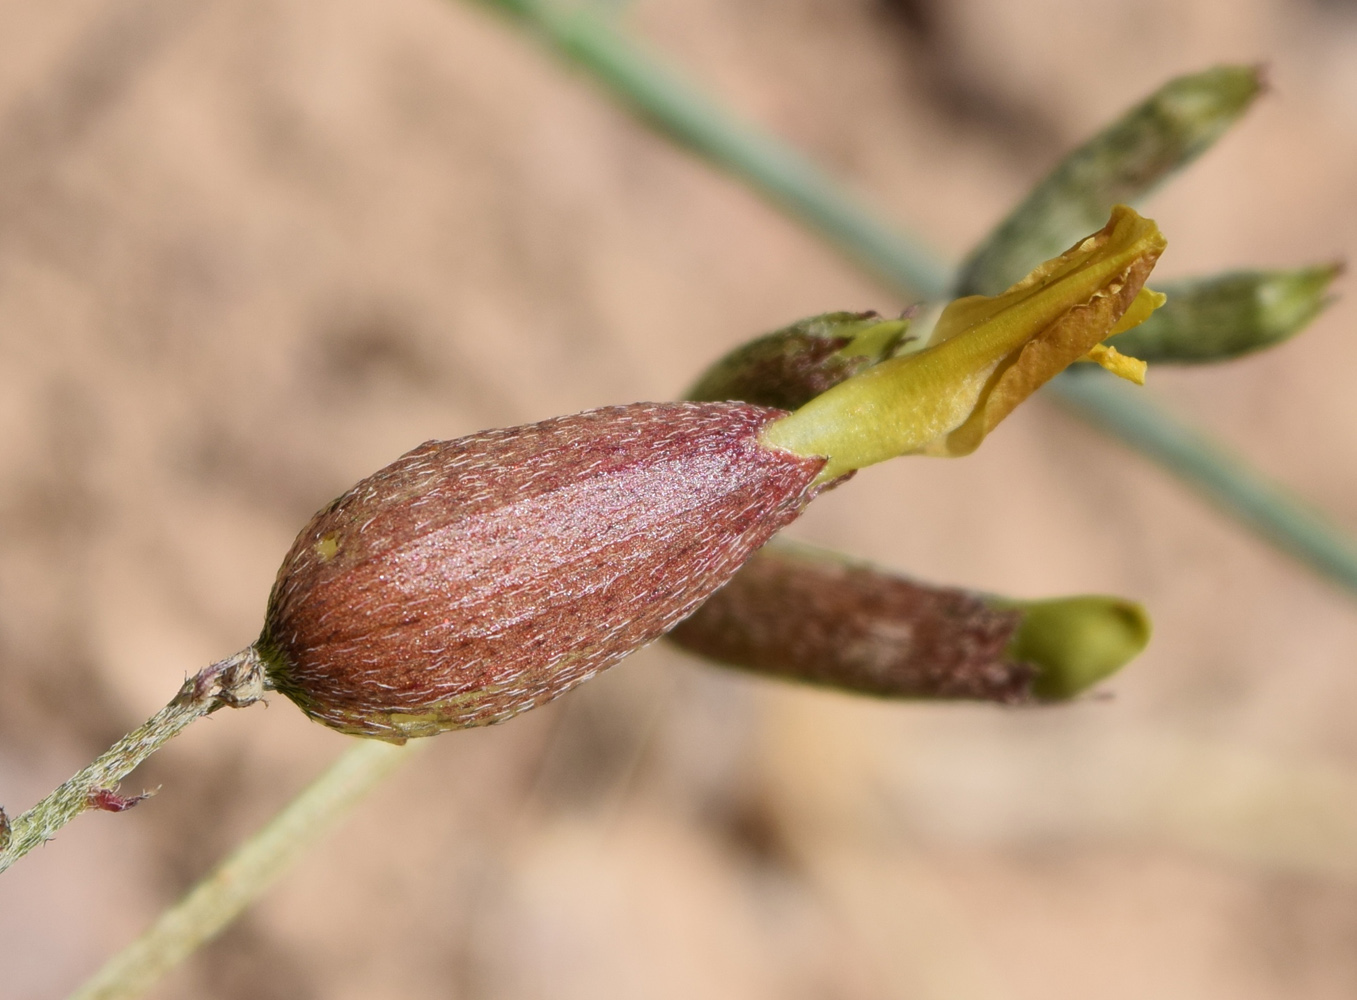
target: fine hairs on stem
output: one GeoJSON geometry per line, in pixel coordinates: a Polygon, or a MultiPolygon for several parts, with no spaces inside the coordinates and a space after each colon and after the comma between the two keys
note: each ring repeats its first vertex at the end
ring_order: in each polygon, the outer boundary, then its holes
{"type": "Polygon", "coordinates": [[[211,665],[188,678],[174,698],[159,712],[57,788],[37,804],[9,822],[0,810],[0,873],[39,845],[53,838],[59,829],[85,810],[121,811],[141,801],[145,796],[123,797],[116,793],[116,785],[137,766],[194,721],[223,707],[245,707],[260,699],[265,688],[262,662],[252,647],[211,665]]]}

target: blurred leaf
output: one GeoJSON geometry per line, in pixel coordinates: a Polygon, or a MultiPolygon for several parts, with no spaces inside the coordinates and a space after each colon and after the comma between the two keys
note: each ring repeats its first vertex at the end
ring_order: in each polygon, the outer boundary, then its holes
{"type": "Polygon", "coordinates": [[[1161,286],[1168,296],[1168,303],[1137,328],[1117,337],[1116,348],[1150,362],[1197,363],[1225,360],[1281,343],[1301,330],[1332,301],[1328,291],[1333,280],[1342,272],[1342,265],[1332,264],[1287,271],[1243,271],[1177,281],[1161,286]]]}
{"type": "Polygon", "coordinates": [[[740,346],[709,367],[685,397],[697,401],[737,400],[792,411],[825,391],[890,356],[908,330],[909,320],[884,320],[876,313],[835,312],[807,318],[740,346]]]}
{"type": "Polygon", "coordinates": [[[993,294],[1013,283],[1040,261],[1054,256],[1102,222],[1113,205],[1139,201],[1162,181],[1206,150],[1240,117],[1264,87],[1258,67],[1222,66],[1174,79],[1066,157],[964,262],[955,284],[957,295],[993,294]]]}

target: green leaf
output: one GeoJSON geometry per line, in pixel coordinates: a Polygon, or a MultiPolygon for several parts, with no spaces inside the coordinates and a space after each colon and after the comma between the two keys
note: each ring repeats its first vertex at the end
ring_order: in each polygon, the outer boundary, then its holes
{"type": "Polygon", "coordinates": [[[1281,343],[1305,327],[1332,300],[1328,290],[1343,266],[1331,264],[1286,271],[1241,271],[1172,282],[1161,286],[1169,301],[1141,325],[1116,338],[1116,349],[1150,362],[1197,363],[1221,361],[1281,343]]]}
{"type": "Polygon", "coordinates": [[[1114,204],[1138,202],[1159,183],[1203,153],[1233,125],[1264,88],[1259,68],[1246,66],[1221,66],[1175,79],[1067,156],[965,261],[955,283],[956,295],[993,294],[1007,287],[1041,261],[1055,255],[1080,236],[1099,226],[1114,204]]]}

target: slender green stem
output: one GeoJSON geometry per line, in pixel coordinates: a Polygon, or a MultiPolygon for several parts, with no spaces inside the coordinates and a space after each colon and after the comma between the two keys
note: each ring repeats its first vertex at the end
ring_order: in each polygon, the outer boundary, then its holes
{"type": "Polygon", "coordinates": [[[806,222],[890,286],[914,298],[940,298],[950,283],[950,272],[927,247],[879,220],[879,214],[845,191],[796,149],[738,119],[619,33],[596,12],[581,4],[568,9],[564,5],[540,0],[480,0],[487,4],[518,16],[657,127],[748,184],[776,204],[806,222]]]}
{"type": "Polygon", "coordinates": [[[1350,590],[1357,591],[1357,544],[1319,513],[1280,486],[1267,481],[1200,432],[1159,409],[1131,387],[1123,387],[1099,371],[1068,372],[1048,385],[1056,400],[1092,424],[1132,446],[1189,483],[1204,496],[1289,553],[1350,590]]]}
{"type": "Polygon", "coordinates": [[[0,873],[41,844],[51,840],[59,829],[86,810],[123,811],[145,796],[126,798],[116,795],[117,784],[137,766],[195,720],[227,704],[240,708],[257,700],[263,689],[262,667],[251,648],[208,667],[186,680],[177,695],[166,707],[13,821],[6,821],[0,809],[0,873]]]}
{"type": "Polygon", "coordinates": [[[346,751],[326,772],[167,911],[132,944],[108,961],[96,974],[72,994],[70,1000],[126,1000],[141,995],[172,968],[223,929],[260,894],[322,833],[393,769],[424,745],[424,741],[413,741],[401,746],[363,739],[346,751]]]}
{"type": "MultiPolygon", "coordinates": [[[[649,121],[767,197],[905,294],[941,299],[952,284],[950,270],[921,243],[878,221],[881,215],[843,192],[834,180],[789,146],[733,116],[589,10],[564,11],[549,0],[478,0],[517,16],[649,121]]],[[[1067,373],[1054,379],[1045,390],[1077,411],[1080,416],[1169,469],[1227,513],[1330,579],[1357,594],[1357,544],[1282,488],[1228,453],[1208,436],[1189,427],[1144,396],[1116,392],[1102,378],[1077,381],[1083,374],[1067,373]]]]}

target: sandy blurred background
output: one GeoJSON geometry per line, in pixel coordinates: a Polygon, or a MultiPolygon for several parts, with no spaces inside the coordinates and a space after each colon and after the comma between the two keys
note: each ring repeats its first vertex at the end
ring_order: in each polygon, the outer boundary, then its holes
{"type": "MultiPolygon", "coordinates": [[[[931,579],[1029,596],[1104,590],[1144,600],[1158,623],[1154,646],[1100,698],[1055,711],[882,704],[731,675],[656,646],[555,704],[499,728],[446,735],[375,794],[236,926],[163,984],[157,998],[776,998],[780,1000],[1353,997],[1357,978],[1357,604],[1219,518],[1149,464],[1037,401],[966,461],[908,460],[874,468],[820,502],[792,533],[931,579]]],[[[615,402],[675,397],[704,363],[737,342],[811,312],[902,306],[748,192],[650,133],[500,19],[464,2],[274,0],[0,1],[0,802],[16,814],[169,699],[183,675],[251,641],[279,558],[313,509],[418,442],[615,402]]],[[[1171,240],[1160,274],[1314,262],[1357,252],[1357,7],[1329,0],[641,0],[625,16],[634,32],[735,108],[797,144],[949,255],[961,255],[1072,144],[1169,77],[1222,60],[1267,61],[1276,89],[1234,133],[1148,206],[1171,240]]],[[[0,884],[0,996],[60,998],[344,749],[345,740],[275,703],[201,722],[123,786],[164,788],[131,814],[83,816],[0,884]]],[[[1357,531],[1357,297],[1350,292],[1300,339],[1272,353],[1207,371],[1153,371],[1153,390],[1357,531]]]]}

